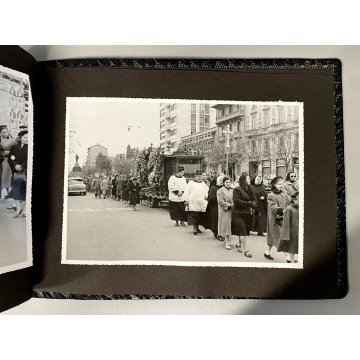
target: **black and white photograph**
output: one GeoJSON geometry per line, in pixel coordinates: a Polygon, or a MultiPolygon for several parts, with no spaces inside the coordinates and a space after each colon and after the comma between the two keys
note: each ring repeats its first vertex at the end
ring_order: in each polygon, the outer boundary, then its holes
{"type": "Polygon", "coordinates": [[[29,76],[0,65],[0,187],[1,191],[0,196],[0,274],[32,266],[31,211],[32,148],[33,110],[29,76]]]}
{"type": "Polygon", "coordinates": [[[62,264],[211,266],[303,268],[304,176],[303,102],[279,102],[114,98],[84,98],[68,97],[66,107],[66,127],[62,264]]]}

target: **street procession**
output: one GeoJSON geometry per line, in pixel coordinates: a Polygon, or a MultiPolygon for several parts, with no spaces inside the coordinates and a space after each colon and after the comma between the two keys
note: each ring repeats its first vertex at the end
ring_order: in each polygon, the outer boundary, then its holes
{"type": "Polygon", "coordinates": [[[140,130],[141,126],[127,125],[127,142],[113,145],[113,149],[123,149],[111,155],[109,144],[101,144],[100,137],[79,156],[76,152],[79,148],[77,140],[78,126],[72,128],[68,165],[69,169],[65,185],[68,209],[67,249],[70,260],[123,260],[122,255],[133,249],[134,254],[126,259],[139,259],[137,252],[142,253],[141,260],[157,260],[156,249],[161,260],[202,260],[280,263],[298,263],[299,243],[299,204],[300,194],[299,177],[299,115],[297,106],[257,104],[244,105],[223,103],[211,104],[201,102],[197,103],[154,103],[160,111],[157,125],[160,129],[158,144],[151,138],[149,146],[140,146],[129,141],[133,133],[140,130]],[[155,242],[154,249],[149,250],[149,242],[155,242]],[[115,255],[117,246],[122,251],[115,255]],[[90,254],[92,246],[95,253],[90,254]],[[85,158],[80,165],[81,157],[85,158]],[[226,254],[232,254],[230,259],[226,254]]]}

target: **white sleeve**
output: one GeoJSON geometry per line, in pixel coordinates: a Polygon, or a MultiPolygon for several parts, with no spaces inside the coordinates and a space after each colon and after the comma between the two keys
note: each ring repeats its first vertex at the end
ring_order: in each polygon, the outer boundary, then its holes
{"type": "Polygon", "coordinates": [[[192,182],[191,180],[187,185],[183,195],[182,196],[182,200],[188,202],[191,188],[191,184],[192,182]]]}

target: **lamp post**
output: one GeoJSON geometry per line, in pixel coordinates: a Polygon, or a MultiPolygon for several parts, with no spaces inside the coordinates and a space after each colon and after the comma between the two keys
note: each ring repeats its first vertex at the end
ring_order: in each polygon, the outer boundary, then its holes
{"type": "Polygon", "coordinates": [[[226,130],[223,130],[223,134],[226,135],[225,154],[226,152],[226,175],[229,176],[229,162],[230,144],[230,134],[232,134],[232,132],[230,130],[230,126],[229,123],[226,127],[226,130]]]}

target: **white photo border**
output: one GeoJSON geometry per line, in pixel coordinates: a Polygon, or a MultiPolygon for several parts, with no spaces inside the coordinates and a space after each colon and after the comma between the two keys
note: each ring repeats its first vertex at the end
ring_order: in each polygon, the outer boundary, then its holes
{"type": "Polygon", "coordinates": [[[28,82],[29,89],[28,112],[28,117],[27,121],[28,127],[28,148],[27,171],[26,198],[26,250],[27,256],[26,260],[22,262],[0,267],[0,275],[6,273],[23,269],[33,266],[33,253],[32,230],[32,188],[33,166],[33,110],[34,112],[30,79],[29,75],[0,65],[0,71],[4,72],[19,78],[20,77],[28,82]]]}
{"type": "Polygon", "coordinates": [[[66,97],[65,137],[64,183],[63,210],[62,243],[61,252],[61,264],[66,265],[121,265],[172,266],[201,267],[227,267],[250,268],[272,268],[295,269],[304,269],[304,103],[295,101],[249,101],[221,100],[205,99],[207,100],[191,99],[144,98],[104,97],[66,97]],[[69,161],[69,132],[70,128],[69,123],[69,103],[83,103],[85,102],[95,102],[104,103],[108,102],[137,103],[200,103],[236,104],[243,105],[255,104],[268,105],[299,105],[299,204],[299,242],[298,263],[292,263],[249,262],[225,262],[185,261],[166,261],[144,260],[98,260],[71,260],[67,259],[67,208],[68,204],[67,197],[68,189],[67,172],[69,161]]]}

